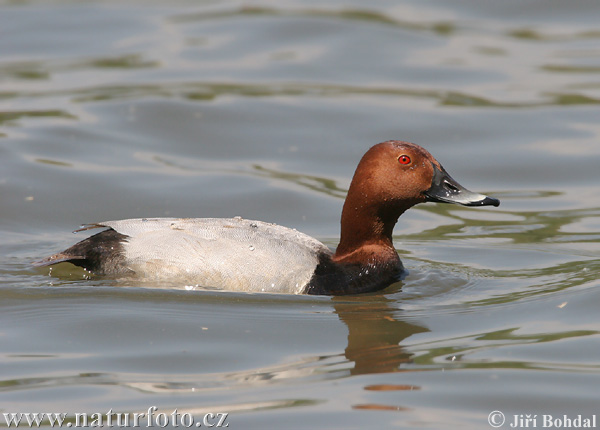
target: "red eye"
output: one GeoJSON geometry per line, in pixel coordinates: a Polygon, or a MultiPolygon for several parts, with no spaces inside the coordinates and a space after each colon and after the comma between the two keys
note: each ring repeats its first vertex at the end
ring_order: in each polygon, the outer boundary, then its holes
{"type": "Polygon", "coordinates": [[[398,159],[399,163],[405,165],[407,165],[411,163],[411,159],[409,156],[405,155],[401,155],[398,159]]]}

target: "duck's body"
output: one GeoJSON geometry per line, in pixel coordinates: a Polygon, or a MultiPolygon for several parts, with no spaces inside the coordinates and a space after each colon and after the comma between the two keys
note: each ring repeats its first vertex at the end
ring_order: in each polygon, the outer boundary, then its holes
{"type": "Polygon", "coordinates": [[[94,223],[82,230],[104,226],[108,229],[86,239],[66,250],[35,263],[42,266],[68,261],[97,274],[175,280],[228,290],[256,292],[277,292],[299,294],[351,294],[382,289],[399,279],[404,269],[392,242],[392,230],[399,216],[408,208],[422,201],[439,201],[473,206],[498,205],[498,200],[467,191],[455,182],[429,153],[417,145],[398,141],[388,141],[371,148],[359,163],[347,196],[342,215],[341,242],[334,253],[316,239],[292,229],[259,221],[246,220],[239,218],[172,218],[134,219],[94,223]]]}

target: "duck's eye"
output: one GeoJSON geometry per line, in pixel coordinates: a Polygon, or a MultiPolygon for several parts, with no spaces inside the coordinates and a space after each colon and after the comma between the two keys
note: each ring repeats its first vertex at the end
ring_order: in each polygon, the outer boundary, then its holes
{"type": "Polygon", "coordinates": [[[407,165],[411,163],[411,158],[407,155],[401,155],[398,159],[399,163],[405,165],[407,165]]]}

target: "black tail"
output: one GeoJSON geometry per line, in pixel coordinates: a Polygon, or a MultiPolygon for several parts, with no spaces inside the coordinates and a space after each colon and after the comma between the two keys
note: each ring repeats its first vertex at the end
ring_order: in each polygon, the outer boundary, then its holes
{"type": "Polygon", "coordinates": [[[123,243],[127,240],[128,236],[119,233],[112,229],[108,229],[92,236],[78,243],[63,251],[38,261],[32,263],[35,267],[47,266],[63,262],[69,262],[75,265],[82,267],[95,274],[101,275],[122,274],[130,271],[125,267],[125,261],[123,243]]]}

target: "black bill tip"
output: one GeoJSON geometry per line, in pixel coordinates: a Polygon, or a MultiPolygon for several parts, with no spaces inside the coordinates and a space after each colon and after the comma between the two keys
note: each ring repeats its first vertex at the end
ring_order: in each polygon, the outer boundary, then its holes
{"type": "Polygon", "coordinates": [[[498,199],[481,194],[472,192],[465,188],[452,178],[444,169],[439,167],[432,163],[434,173],[431,186],[424,194],[426,197],[427,201],[457,204],[474,207],[481,206],[493,206],[497,207],[501,204],[498,199]]]}

